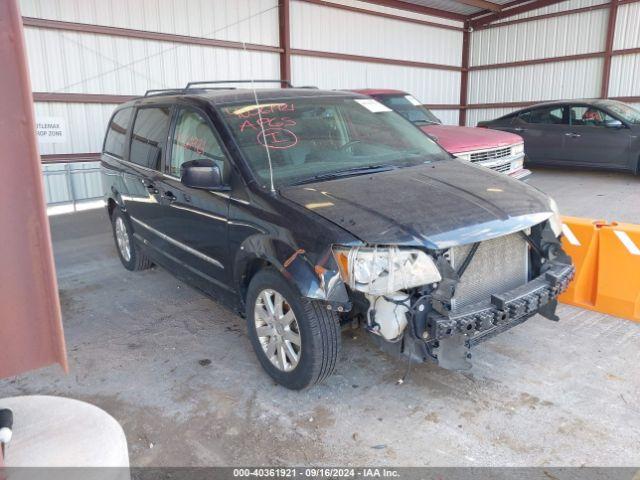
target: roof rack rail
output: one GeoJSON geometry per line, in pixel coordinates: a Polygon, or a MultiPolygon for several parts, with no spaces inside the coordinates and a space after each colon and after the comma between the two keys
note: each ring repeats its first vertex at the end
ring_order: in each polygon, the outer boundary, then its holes
{"type": "MultiPolygon", "coordinates": [[[[172,89],[157,89],[149,90],[145,93],[144,97],[151,96],[156,96],[176,94],[182,94],[187,93],[187,88],[174,88],[172,89]]],[[[198,90],[232,90],[236,87],[210,87],[208,88],[201,88],[198,90]]]]}
{"type": "Polygon", "coordinates": [[[186,85],[185,90],[192,88],[194,86],[210,84],[216,84],[239,83],[278,83],[282,85],[285,85],[290,88],[294,88],[289,80],[273,79],[275,80],[267,79],[259,79],[255,80],[226,80],[204,81],[190,82],[186,85]]]}
{"type": "Polygon", "coordinates": [[[177,88],[173,88],[171,89],[155,89],[147,90],[144,95],[144,97],[156,95],[166,94],[177,93],[182,93],[184,89],[177,88]]]}
{"type": "MultiPolygon", "coordinates": [[[[272,80],[268,79],[259,79],[255,80],[225,80],[203,81],[190,82],[183,88],[157,89],[152,89],[145,92],[144,97],[160,95],[183,94],[193,89],[210,90],[231,90],[237,87],[206,87],[203,85],[216,85],[234,83],[240,83],[244,84],[253,83],[278,83],[282,85],[286,85],[289,88],[295,88],[289,80],[284,80],[276,79],[272,80]]],[[[302,88],[318,88],[313,86],[303,86],[302,88]]]]}

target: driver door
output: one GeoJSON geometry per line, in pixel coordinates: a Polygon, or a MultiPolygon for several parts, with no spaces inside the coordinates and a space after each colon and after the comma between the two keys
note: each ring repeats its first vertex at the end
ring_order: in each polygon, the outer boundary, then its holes
{"type": "Polygon", "coordinates": [[[227,227],[229,203],[228,195],[223,192],[215,192],[187,187],[181,183],[181,167],[183,163],[194,160],[211,160],[219,166],[223,179],[228,180],[230,173],[230,165],[214,127],[205,112],[191,107],[179,107],[176,112],[173,126],[170,136],[164,175],[160,189],[163,208],[164,224],[164,232],[171,239],[172,253],[179,263],[189,271],[196,281],[215,284],[218,289],[230,290],[230,263],[228,257],[227,227]]]}
{"type": "Polygon", "coordinates": [[[609,127],[616,119],[605,112],[595,107],[587,105],[571,105],[570,110],[570,130],[566,133],[563,151],[563,160],[568,164],[591,167],[602,167],[618,169],[628,168],[631,142],[630,130],[623,125],[620,129],[609,127]]]}

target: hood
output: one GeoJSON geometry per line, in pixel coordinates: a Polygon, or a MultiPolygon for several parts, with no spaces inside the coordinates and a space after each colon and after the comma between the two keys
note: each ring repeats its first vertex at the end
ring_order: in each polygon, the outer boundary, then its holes
{"type": "Polygon", "coordinates": [[[455,159],[451,159],[413,167],[282,188],[280,192],[282,196],[318,214],[343,228],[367,244],[417,246],[438,249],[485,240],[521,230],[542,222],[552,215],[548,197],[537,189],[499,173],[455,159]]]}
{"type": "Polygon", "coordinates": [[[427,125],[420,127],[424,132],[435,138],[444,149],[451,153],[460,153],[470,151],[502,147],[523,142],[523,138],[515,134],[490,129],[440,125],[427,125]]]}

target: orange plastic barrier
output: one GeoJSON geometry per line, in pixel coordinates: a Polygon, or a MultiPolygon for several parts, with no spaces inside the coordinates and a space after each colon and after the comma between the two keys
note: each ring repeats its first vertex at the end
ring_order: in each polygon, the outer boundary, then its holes
{"type": "Polygon", "coordinates": [[[640,225],[617,223],[612,223],[611,225],[602,227],[600,231],[600,245],[601,255],[599,266],[598,287],[596,305],[608,313],[640,322],[640,225]]]}
{"type": "Polygon", "coordinates": [[[558,298],[561,302],[633,320],[640,321],[640,225],[604,222],[572,217],[563,217],[563,248],[572,258],[576,267],[576,276],[566,292],[558,298]]]}
{"type": "Polygon", "coordinates": [[[561,302],[580,306],[595,305],[597,281],[597,273],[599,246],[598,226],[605,222],[573,217],[563,217],[563,233],[562,242],[564,250],[572,259],[576,268],[576,273],[574,279],[570,284],[567,290],[558,298],[561,302]]]}

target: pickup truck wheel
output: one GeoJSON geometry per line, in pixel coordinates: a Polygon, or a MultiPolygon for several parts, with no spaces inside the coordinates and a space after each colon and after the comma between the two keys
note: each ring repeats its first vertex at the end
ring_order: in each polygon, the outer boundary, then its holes
{"type": "Polygon", "coordinates": [[[132,271],[144,270],[150,268],[152,264],[148,257],[135,246],[131,227],[127,217],[117,207],[112,214],[112,223],[114,238],[119,257],[125,268],[132,271]]]}
{"type": "Polygon", "coordinates": [[[248,332],[254,350],[263,368],[278,383],[290,389],[299,390],[320,382],[333,372],[337,361],[341,340],[341,335],[338,316],[316,301],[312,301],[301,297],[279,273],[269,268],[257,273],[250,283],[246,299],[248,332]]]}

